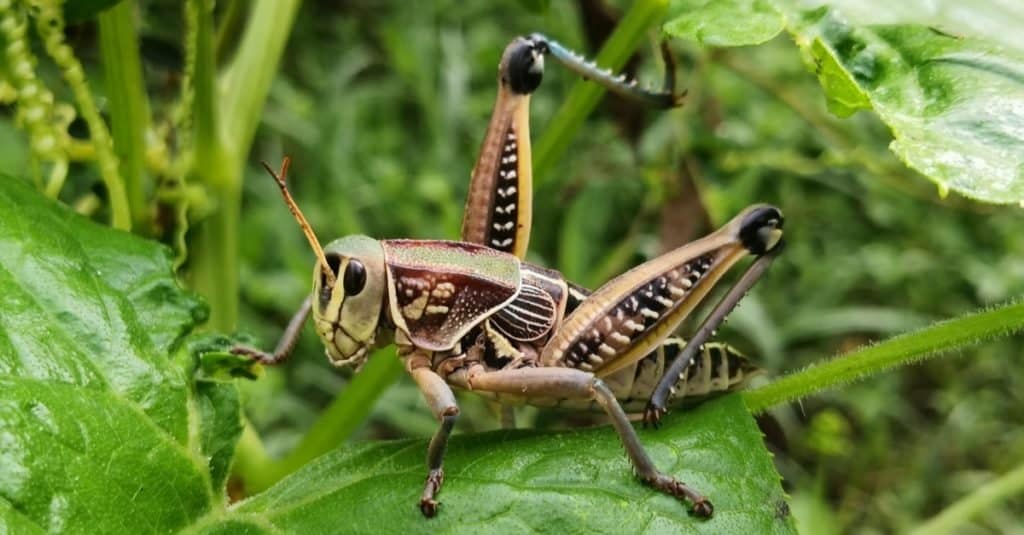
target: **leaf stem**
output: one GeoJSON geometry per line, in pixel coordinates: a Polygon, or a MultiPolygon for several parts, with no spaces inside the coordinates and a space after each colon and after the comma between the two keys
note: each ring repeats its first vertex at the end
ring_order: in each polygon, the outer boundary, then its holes
{"type": "Polygon", "coordinates": [[[110,101],[111,129],[115,151],[119,158],[121,175],[124,181],[133,224],[137,231],[146,229],[149,220],[145,192],[146,131],[149,125],[149,106],[142,77],[138,35],[134,19],[136,4],[133,0],[126,0],[99,14],[100,41],[107,95],[110,101]]]}
{"type": "Polygon", "coordinates": [[[801,371],[789,375],[762,387],[744,392],[743,397],[751,412],[757,413],[779,404],[793,401],[820,391],[898,366],[904,365],[933,356],[950,352],[991,339],[1009,335],[1024,329],[1024,301],[1008,304],[937,323],[917,331],[895,337],[875,345],[870,345],[820,364],[813,364],[801,371]]]}
{"type": "Polygon", "coordinates": [[[193,99],[192,123],[195,160],[194,174],[207,188],[216,210],[199,224],[191,252],[192,264],[189,275],[192,286],[209,301],[211,313],[209,325],[216,330],[233,331],[237,315],[237,257],[238,199],[240,188],[235,177],[228,176],[232,173],[218,129],[221,119],[221,110],[216,104],[217,90],[213,43],[213,17],[211,0],[191,0],[187,6],[190,18],[195,17],[195,31],[189,34],[195,41],[189,45],[195,63],[192,69],[193,99]]]}
{"type": "Polygon", "coordinates": [[[957,528],[978,514],[1013,496],[1024,492],[1024,463],[1016,468],[996,479],[987,483],[953,504],[912,531],[910,535],[941,534],[953,532],[957,528]]]}
{"type": "Polygon", "coordinates": [[[252,487],[259,484],[259,491],[270,485],[264,485],[262,479],[270,468],[275,465],[276,461],[268,456],[265,448],[257,432],[247,420],[236,445],[235,453],[231,469],[232,475],[241,477],[247,494],[252,494],[258,491],[252,487]]]}
{"type": "MultiPolygon", "coordinates": [[[[554,163],[559,160],[587,116],[597,105],[605,89],[598,84],[581,80],[574,85],[561,106],[545,129],[545,133],[538,141],[533,152],[534,181],[539,186],[551,173],[547,172],[554,163]]],[[[649,28],[661,22],[668,5],[668,0],[639,0],[634,3],[618,24],[595,59],[599,66],[619,70],[643,41],[649,28]]]]}
{"type": "Polygon", "coordinates": [[[193,0],[199,12],[196,49],[194,122],[195,126],[196,174],[209,189],[217,210],[199,226],[192,256],[191,280],[194,288],[207,298],[211,306],[210,326],[217,330],[230,331],[236,328],[238,309],[238,244],[243,170],[273,77],[276,72],[299,4],[298,0],[259,0],[253,6],[234,59],[220,78],[215,78],[215,53],[210,0],[193,0]]]}

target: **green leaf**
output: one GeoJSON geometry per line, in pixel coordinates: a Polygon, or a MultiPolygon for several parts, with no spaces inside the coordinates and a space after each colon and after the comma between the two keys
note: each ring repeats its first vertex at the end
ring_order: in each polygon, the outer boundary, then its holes
{"type": "Polygon", "coordinates": [[[843,118],[863,109],[873,110],[893,131],[892,150],[904,163],[934,181],[944,196],[950,189],[971,198],[992,203],[1024,203],[1024,91],[1024,38],[1019,30],[1024,18],[1006,2],[972,2],[970,10],[953,1],[923,1],[894,2],[850,0],[729,0],[725,1],[681,0],[674,3],[665,30],[668,34],[715,46],[740,46],[765,42],[785,27],[799,46],[809,66],[819,78],[830,112],[843,118]]]}
{"type": "Polygon", "coordinates": [[[998,0],[973,0],[968,4],[953,0],[902,0],[898,2],[884,2],[880,0],[778,0],[780,5],[795,6],[808,10],[823,6],[830,6],[839,11],[852,23],[860,26],[873,25],[915,24],[929,27],[952,36],[971,35],[988,39],[1024,52],[1024,35],[1020,30],[1024,22],[1024,11],[1014,8],[1014,3],[998,0]]]}
{"type": "Polygon", "coordinates": [[[453,438],[445,460],[446,476],[438,518],[424,520],[416,505],[424,483],[426,440],[413,440],[356,444],[324,455],[261,494],[237,505],[229,516],[204,526],[207,534],[240,530],[243,526],[255,532],[311,533],[393,531],[450,533],[559,532],[796,533],[778,477],[758,430],[738,395],[704,404],[694,411],[670,415],[662,429],[641,432],[641,438],[658,466],[707,493],[715,505],[715,516],[706,522],[690,516],[682,503],[645,487],[633,476],[616,435],[610,427],[552,433],[529,431],[505,431],[453,438]]]}
{"type": "Polygon", "coordinates": [[[667,34],[676,37],[693,40],[705,46],[730,47],[754,45],[769,41],[784,29],[785,19],[771,0],[676,0],[671,4],[668,14],[668,21],[662,27],[667,34]]]}
{"type": "Polygon", "coordinates": [[[839,117],[845,118],[850,116],[858,110],[872,108],[871,102],[868,96],[840,63],[822,39],[816,37],[807,49],[815,66],[815,73],[825,93],[827,107],[830,112],[839,117]]]}
{"type": "Polygon", "coordinates": [[[1024,203],[1024,110],[1024,55],[980,37],[956,36],[922,25],[852,25],[835,10],[821,9],[805,13],[791,29],[799,45],[813,57],[832,111],[843,117],[860,108],[872,108],[894,133],[891,148],[906,164],[932,179],[944,194],[949,188],[969,197],[993,203],[1024,203]]]}
{"type": "Polygon", "coordinates": [[[240,427],[239,401],[233,385],[193,383],[192,344],[182,344],[183,337],[206,316],[205,308],[194,296],[181,290],[173,278],[169,252],[162,246],[95,224],[43,198],[20,181],[0,175],[0,343],[0,504],[0,523],[19,533],[26,524],[51,533],[88,527],[94,532],[155,531],[167,532],[186,526],[224,502],[223,484],[240,427]]]}
{"type": "Polygon", "coordinates": [[[227,382],[235,378],[241,378],[256,380],[263,376],[263,366],[256,361],[245,356],[233,354],[229,352],[212,351],[201,354],[198,372],[204,380],[227,382]]]}
{"type": "Polygon", "coordinates": [[[45,531],[18,511],[6,500],[0,499],[0,532],[5,533],[17,533],[24,534],[41,535],[47,533],[45,531]]]}

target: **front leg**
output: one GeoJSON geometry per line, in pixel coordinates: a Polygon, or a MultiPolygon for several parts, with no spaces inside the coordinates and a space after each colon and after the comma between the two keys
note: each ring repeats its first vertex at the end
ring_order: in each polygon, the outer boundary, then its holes
{"type": "Polygon", "coordinates": [[[445,381],[430,368],[430,358],[417,350],[413,350],[410,354],[404,357],[407,370],[418,385],[429,407],[440,422],[440,426],[430,441],[427,454],[428,473],[419,506],[423,515],[429,518],[436,515],[439,503],[435,498],[440,491],[444,479],[443,458],[449,438],[460,413],[452,391],[445,381]]]}
{"type": "Polygon", "coordinates": [[[533,368],[505,369],[493,372],[482,371],[479,367],[468,376],[469,387],[475,390],[521,395],[532,397],[547,397],[581,399],[594,399],[604,408],[619,435],[638,477],[647,484],[680,500],[689,500],[693,505],[694,514],[705,519],[713,514],[713,505],[704,495],[673,477],[658,470],[641,444],[627,416],[608,387],[599,379],[590,373],[568,368],[533,368]]]}
{"type": "Polygon", "coordinates": [[[312,302],[312,297],[308,295],[290,320],[273,353],[268,353],[256,348],[240,345],[234,347],[229,351],[233,354],[247,356],[265,365],[274,365],[282,363],[289,357],[301,334],[303,328],[311,310],[312,302]]]}

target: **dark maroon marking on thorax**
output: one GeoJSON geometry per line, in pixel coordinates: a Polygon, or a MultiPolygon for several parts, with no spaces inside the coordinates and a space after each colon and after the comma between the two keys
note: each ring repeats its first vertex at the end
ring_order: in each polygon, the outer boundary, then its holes
{"type": "Polygon", "coordinates": [[[393,298],[414,342],[418,345],[425,344],[425,349],[435,349],[442,346],[447,347],[455,342],[459,331],[484,319],[487,312],[515,295],[516,289],[468,274],[392,265],[390,269],[395,281],[395,294],[393,298]]]}

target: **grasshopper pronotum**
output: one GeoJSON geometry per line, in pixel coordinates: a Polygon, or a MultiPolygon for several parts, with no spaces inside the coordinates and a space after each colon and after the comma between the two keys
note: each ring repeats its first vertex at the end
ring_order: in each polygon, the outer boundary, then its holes
{"type": "Polygon", "coordinates": [[[362,236],[344,237],[322,248],[286,189],[287,158],[278,174],[268,167],[317,255],[312,294],[295,314],[274,354],[239,346],[235,351],[272,365],[286,358],[310,312],[332,364],[359,366],[379,340],[393,340],[407,369],[441,424],[428,447],[428,475],[419,505],[425,517],[435,516],[443,477],[443,453],[459,412],[451,387],[471,390],[501,403],[603,409],[618,432],[638,477],[650,486],[692,504],[695,515],[709,518],[714,508],[703,494],[657,469],[639,442],[626,411],[643,414],[644,423],[657,424],[670,402],[738,388],[757,369],[726,345],[704,343],[782,249],[782,213],[771,205],[752,205],[716,232],[642,264],[590,292],[564,279],[560,273],[524,262],[531,225],[532,177],[528,116],[529,96],[541,83],[545,55],[550,55],[567,67],[615,92],[666,108],[680,101],[672,92],[653,93],[602,70],[539,34],[518,38],[508,45],[499,64],[499,90],[490,124],[473,171],[460,242],[433,240],[376,240],[362,236]],[[688,343],[671,336],[682,320],[699,304],[724,273],[749,254],[756,259],[714,308],[688,343]]]}

